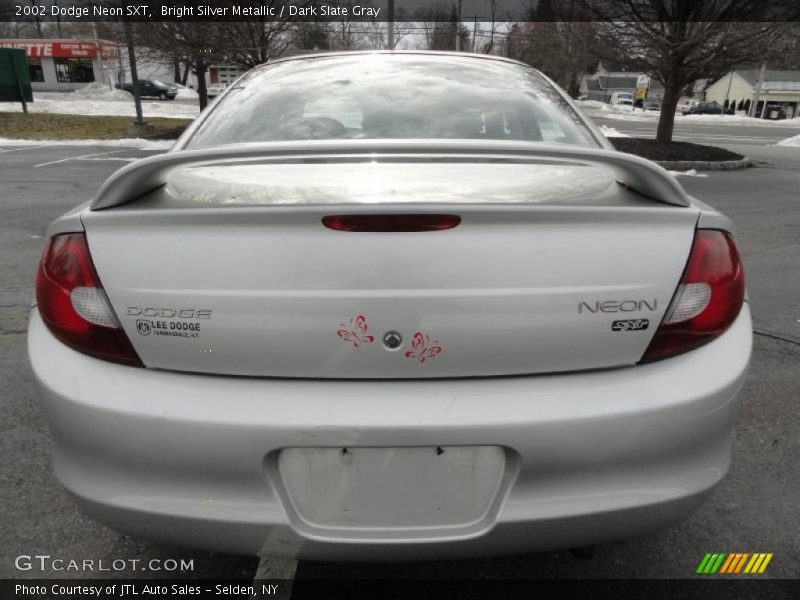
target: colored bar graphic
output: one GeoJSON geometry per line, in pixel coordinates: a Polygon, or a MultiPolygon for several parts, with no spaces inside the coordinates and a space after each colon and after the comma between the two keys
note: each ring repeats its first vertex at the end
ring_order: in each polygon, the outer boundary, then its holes
{"type": "Polygon", "coordinates": [[[729,573],[732,566],[738,563],[739,554],[729,554],[727,559],[723,564],[720,570],[720,573],[729,573]]]}
{"type": "Polygon", "coordinates": [[[760,574],[764,572],[768,564],[773,557],[773,553],[707,553],[704,557],[697,569],[696,573],[701,574],[739,574],[743,572],[745,574],[760,574]]]}
{"type": "Polygon", "coordinates": [[[734,571],[731,572],[740,573],[748,557],[750,556],[749,553],[744,553],[736,566],[734,571]]]}
{"type": "Polygon", "coordinates": [[[759,574],[763,573],[767,566],[773,556],[773,553],[767,553],[764,560],[761,564],[760,568],[758,572],[759,574]]]}
{"type": "Polygon", "coordinates": [[[715,563],[712,567],[710,571],[712,574],[717,572],[726,556],[726,554],[725,553],[721,553],[720,552],[719,557],[715,563]]]}
{"type": "Polygon", "coordinates": [[[706,573],[705,569],[711,557],[711,554],[707,553],[706,552],[705,556],[698,567],[696,573],[700,574],[701,573],[706,573]]]}

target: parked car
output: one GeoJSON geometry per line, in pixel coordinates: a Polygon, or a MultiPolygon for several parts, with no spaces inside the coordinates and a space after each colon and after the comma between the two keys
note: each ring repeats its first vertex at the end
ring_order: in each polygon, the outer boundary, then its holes
{"type": "Polygon", "coordinates": [[[683,111],[683,115],[698,114],[715,114],[720,115],[724,113],[730,115],[734,114],[734,110],[729,108],[723,110],[723,106],[715,101],[707,102],[709,101],[703,101],[683,111]]]}
{"type": "Polygon", "coordinates": [[[661,102],[657,100],[644,100],[644,110],[649,111],[661,111],[661,102]]]}
{"type": "MultiPolygon", "coordinates": [[[[156,97],[162,100],[174,100],[177,95],[178,90],[176,85],[163,83],[157,80],[140,80],[136,83],[139,90],[140,97],[156,97]]],[[[116,84],[116,87],[132,94],[134,93],[134,84],[128,82],[120,84],[116,84]]]]}
{"type": "Polygon", "coordinates": [[[294,57],[259,65],[189,127],[170,152],[130,163],[107,179],[93,199],[55,220],[47,230],[27,337],[32,371],[51,431],[56,476],[88,514],[119,530],[168,542],[238,553],[335,560],[452,557],[587,546],[634,536],[687,517],[725,476],[731,460],[731,434],[750,357],[752,332],[741,261],[728,218],[688,195],[669,172],[644,159],[615,151],[597,128],[550,79],[523,63],[500,57],[426,52],[353,52],[294,57]]]}

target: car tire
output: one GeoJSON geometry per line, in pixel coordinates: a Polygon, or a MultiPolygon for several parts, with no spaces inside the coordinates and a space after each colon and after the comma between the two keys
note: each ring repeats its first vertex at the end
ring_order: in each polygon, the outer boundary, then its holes
{"type": "Polygon", "coordinates": [[[167,94],[163,92],[161,92],[158,97],[159,97],[160,100],[167,100],[167,94]]]}

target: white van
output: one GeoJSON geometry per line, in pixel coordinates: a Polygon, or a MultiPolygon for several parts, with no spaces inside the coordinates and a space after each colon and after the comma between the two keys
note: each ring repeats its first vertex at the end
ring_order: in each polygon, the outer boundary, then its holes
{"type": "Polygon", "coordinates": [[[687,112],[692,108],[699,104],[700,100],[686,97],[681,97],[679,100],[676,108],[676,112],[682,113],[687,112]]]}
{"type": "Polygon", "coordinates": [[[633,106],[634,98],[633,94],[628,92],[613,92],[611,96],[610,103],[613,106],[633,106]]]}

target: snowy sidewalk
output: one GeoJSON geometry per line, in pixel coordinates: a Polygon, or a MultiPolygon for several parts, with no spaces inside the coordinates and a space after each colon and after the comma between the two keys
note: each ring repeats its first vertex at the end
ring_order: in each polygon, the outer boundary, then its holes
{"type": "Polygon", "coordinates": [[[117,147],[144,150],[169,150],[174,144],[176,140],[149,140],[138,138],[108,139],[74,139],[52,140],[0,138],[0,153],[10,152],[33,147],[71,146],[90,146],[117,147]]]}
{"type": "MultiPolygon", "coordinates": [[[[74,92],[34,92],[34,102],[28,104],[28,110],[32,113],[67,114],[89,116],[135,116],[135,108],[132,95],[120,90],[112,90],[96,84],[92,84],[74,92]]],[[[145,118],[159,117],[193,119],[197,117],[200,111],[196,98],[196,93],[187,89],[181,89],[177,101],[158,101],[142,100],[143,114],[145,118]]],[[[0,103],[0,112],[22,112],[21,103],[0,103]]]]}

